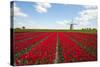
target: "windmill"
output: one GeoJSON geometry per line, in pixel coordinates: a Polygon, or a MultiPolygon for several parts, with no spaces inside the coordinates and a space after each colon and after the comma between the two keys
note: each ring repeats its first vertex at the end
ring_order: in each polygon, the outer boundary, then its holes
{"type": "Polygon", "coordinates": [[[74,25],[78,25],[74,23],[73,24],[73,19],[70,24],[69,22],[70,28],[70,30],[73,30],[74,25]]]}

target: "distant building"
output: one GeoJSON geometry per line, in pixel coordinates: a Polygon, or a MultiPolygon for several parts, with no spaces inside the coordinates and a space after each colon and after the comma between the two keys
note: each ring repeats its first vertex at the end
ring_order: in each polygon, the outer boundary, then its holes
{"type": "Polygon", "coordinates": [[[22,28],[23,29],[25,29],[24,25],[22,28]]]}

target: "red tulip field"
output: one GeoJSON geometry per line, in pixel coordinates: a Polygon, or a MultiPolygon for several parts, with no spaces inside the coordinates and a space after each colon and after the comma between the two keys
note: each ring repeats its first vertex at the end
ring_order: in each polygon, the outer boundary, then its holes
{"type": "Polygon", "coordinates": [[[98,41],[98,18],[98,6],[96,5],[74,4],[70,4],[66,2],[66,5],[65,3],[61,3],[41,2],[33,2],[15,1],[11,1],[10,4],[10,27],[10,65],[15,66],[37,65],[46,64],[51,64],[70,63],[81,63],[86,62],[84,63],[91,62],[97,62],[98,58],[98,47],[97,49],[98,41]]]}
{"type": "Polygon", "coordinates": [[[13,39],[13,47],[14,61],[14,65],[18,65],[16,66],[23,65],[30,65],[35,64],[33,65],[42,64],[47,64],[64,63],[75,62],[96,61],[97,59],[97,34],[94,33],[94,34],[78,32],[14,32],[13,39]]]}

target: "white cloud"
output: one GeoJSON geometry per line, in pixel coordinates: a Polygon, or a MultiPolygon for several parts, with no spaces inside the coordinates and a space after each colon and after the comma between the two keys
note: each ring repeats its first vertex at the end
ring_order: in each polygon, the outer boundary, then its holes
{"type": "Polygon", "coordinates": [[[42,3],[35,3],[38,4],[34,7],[37,8],[35,10],[40,13],[46,13],[48,8],[51,8],[51,4],[49,3],[43,2],[45,3],[40,2],[42,3]]]}
{"type": "Polygon", "coordinates": [[[65,22],[57,21],[59,22],[55,22],[60,25],[65,25],[65,22]]]}
{"type": "Polygon", "coordinates": [[[38,5],[37,7],[36,5],[36,11],[40,13],[44,13],[42,12],[46,13],[47,11],[47,9],[38,5]]]}
{"type": "Polygon", "coordinates": [[[61,21],[56,21],[56,26],[55,24],[56,29],[69,29],[71,21],[72,20],[65,20],[61,21]]]}
{"type": "Polygon", "coordinates": [[[97,6],[93,5],[88,5],[90,6],[84,6],[85,9],[97,9],[97,6]]]}
{"type": "Polygon", "coordinates": [[[64,20],[62,21],[57,21],[56,23],[60,25],[65,26],[68,24],[70,24],[71,21],[69,20],[64,20]]]}
{"type": "Polygon", "coordinates": [[[90,10],[85,10],[80,13],[80,17],[84,19],[85,18],[87,20],[95,19],[97,16],[97,10],[95,9],[88,9],[90,10]]]}
{"type": "MultiPolygon", "coordinates": [[[[82,26],[85,27],[87,27],[85,26],[89,27],[89,25],[94,24],[90,21],[95,20],[96,22],[97,18],[97,12],[98,14],[97,9],[97,7],[95,6],[85,6],[85,10],[84,10],[79,13],[79,17],[78,15],[74,20],[74,22],[78,24],[79,26],[80,24],[82,28],[82,26]]],[[[96,24],[96,23],[95,22],[95,24],[96,24]]]]}
{"type": "Polygon", "coordinates": [[[27,17],[28,15],[22,12],[20,8],[16,6],[15,2],[14,5],[14,16],[16,16],[27,17]]]}

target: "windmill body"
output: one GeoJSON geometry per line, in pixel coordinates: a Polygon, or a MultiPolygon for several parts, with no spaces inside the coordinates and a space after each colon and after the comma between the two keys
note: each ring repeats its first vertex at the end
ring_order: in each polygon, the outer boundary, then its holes
{"type": "Polygon", "coordinates": [[[70,30],[73,30],[73,24],[70,24],[70,30]]]}
{"type": "Polygon", "coordinates": [[[73,23],[73,19],[72,22],[68,25],[70,25],[70,30],[73,30],[74,25],[75,25],[77,24],[73,23]]]}

